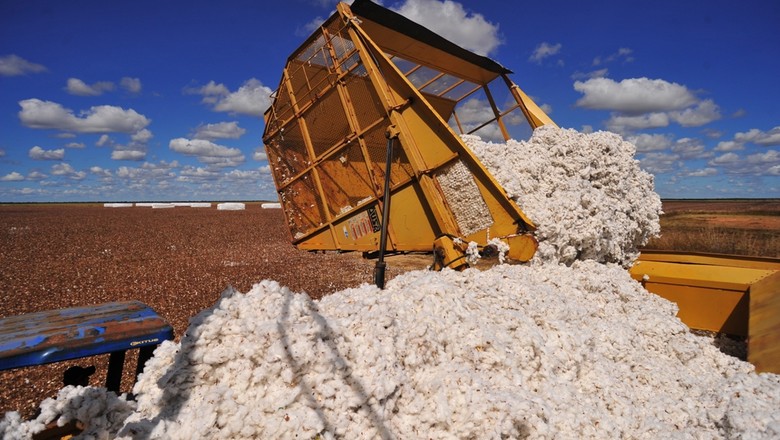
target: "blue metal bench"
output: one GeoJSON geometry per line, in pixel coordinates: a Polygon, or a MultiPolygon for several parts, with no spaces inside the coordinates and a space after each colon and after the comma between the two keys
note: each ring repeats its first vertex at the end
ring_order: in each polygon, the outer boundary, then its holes
{"type": "Polygon", "coordinates": [[[9,317],[0,319],[0,370],[4,370],[56,362],[110,353],[106,389],[119,393],[126,350],[131,349],[140,349],[136,373],[136,377],[143,369],[144,364],[152,355],[155,348],[164,340],[173,340],[173,328],[152,309],[139,301],[105,303],[100,305],[53,310],[9,317]]]}

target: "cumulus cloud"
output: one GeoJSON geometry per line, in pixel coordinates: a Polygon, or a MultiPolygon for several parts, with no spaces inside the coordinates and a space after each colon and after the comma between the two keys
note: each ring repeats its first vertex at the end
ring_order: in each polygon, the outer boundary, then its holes
{"type": "Polygon", "coordinates": [[[542,42],[537,46],[532,54],[529,58],[529,61],[540,63],[544,59],[559,53],[562,47],[562,43],[551,44],[546,42],[542,42]]]}
{"type": "Polygon", "coordinates": [[[63,163],[53,165],[51,173],[52,175],[66,177],[73,180],[83,180],[86,176],[86,172],[82,171],[77,171],[69,164],[63,163]]]}
{"type": "Polygon", "coordinates": [[[6,153],[4,149],[0,149],[0,157],[4,157],[6,154],[6,153]]]}
{"type": "Polygon", "coordinates": [[[592,63],[593,66],[598,66],[604,64],[613,62],[617,60],[621,60],[625,62],[632,62],[634,59],[632,55],[633,54],[633,50],[629,48],[619,48],[617,51],[605,57],[600,57],[602,56],[595,57],[592,63]]]}
{"type": "Polygon", "coordinates": [[[776,146],[780,145],[780,126],[777,126],[766,132],[756,129],[752,129],[746,132],[738,132],[735,136],[735,140],[739,142],[748,142],[763,146],[776,146]]]}
{"type": "Polygon", "coordinates": [[[139,78],[123,77],[120,81],[120,86],[125,90],[131,93],[136,94],[141,92],[142,88],[142,84],[139,78]]]}
{"type": "Polygon", "coordinates": [[[776,150],[768,150],[764,152],[752,154],[742,157],[735,153],[731,152],[726,153],[713,159],[708,162],[708,166],[722,168],[729,174],[752,175],[758,176],[765,175],[777,175],[777,170],[780,165],[780,152],[776,150]]]}
{"type": "Polygon", "coordinates": [[[14,54],[13,54],[0,57],[0,76],[16,76],[25,75],[29,73],[39,73],[47,70],[45,66],[28,61],[14,54]]]}
{"type": "Polygon", "coordinates": [[[595,78],[585,81],[576,81],[574,85],[575,90],[585,95],[576,102],[577,106],[592,109],[610,110],[633,114],[663,111],[680,110],[695,104],[699,101],[695,95],[684,86],[659,79],[652,80],[644,77],[627,79],[617,82],[608,78],[595,78]]]}
{"type": "Polygon", "coordinates": [[[65,145],[66,148],[78,149],[82,149],[85,148],[85,144],[82,142],[70,142],[65,145]]]}
{"type": "Polygon", "coordinates": [[[260,161],[267,160],[267,156],[265,152],[264,147],[260,146],[254,150],[252,157],[252,159],[256,161],[260,161]]]}
{"type": "Polygon", "coordinates": [[[38,146],[34,146],[29,150],[28,155],[31,159],[38,160],[63,160],[65,152],[64,148],[57,149],[51,150],[45,150],[38,146]]]}
{"type": "Polygon", "coordinates": [[[660,153],[653,152],[645,155],[640,161],[640,166],[647,171],[654,174],[670,172],[676,169],[680,166],[680,156],[676,154],[660,153]]]}
{"type": "Polygon", "coordinates": [[[260,117],[271,104],[271,95],[273,91],[268,87],[263,85],[259,80],[254,78],[247,80],[237,91],[232,92],[223,84],[218,84],[213,81],[202,87],[193,89],[188,89],[186,92],[203,95],[202,102],[211,106],[214,111],[251,115],[260,117]]]}
{"type": "Polygon", "coordinates": [[[670,118],[679,124],[684,127],[696,127],[701,126],[721,118],[719,107],[711,100],[706,100],[697,104],[693,107],[688,108],[681,111],[674,111],[669,113],[670,118]]]}
{"type": "Polygon", "coordinates": [[[113,143],[112,139],[106,134],[104,134],[99,137],[98,141],[96,141],[96,146],[101,147],[108,145],[112,145],[113,143]]]}
{"type": "Polygon", "coordinates": [[[170,149],[179,153],[195,157],[202,163],[216,167],[235,166],[242,164],[246,158],[239,149],[222,146],[207,140],[201,139],[195,139],[177,138],[170,141],[169,146],[170,149]]]}
{"type": "Polygon", "coordinates": [[[199,125],[195,130],[193,137],[195,139],[213,140],[218,139],[237,139],[247,132],[246,130],[240,127],[236,121],[199,125]]]}
{"type": "Polygon", "coordinates": [[[681,138],[674,143],[671,148],[672,152],[680,156],[681,159],[699,159],[712,157],[713,153],[706,150],[706,148],[699,139],[687,138],[681,138]]]}
{"type": "Polygon", "coordinates": [[[691,177],[704,177],[716,175],[718,173],[717,169],[709,167],[703,169],[691,171],[687,173],[686,172],[686,176],[691,177]]]}
{"type": "Polygon", "coordinates": [[[137,132],[132,134],[130,138],[132,143],[141,144],[146,144],[153,136],[152,132],[147,129],[142,129],[137,132]]]}
{"type": "Polygon", "coordinates": [[[44,179],[49,176],[41,172],[37,171],[32,171],[27,175],[27,179],[35,181],[44,179]]]}
{"type": "Polygon", "coordinates": [[[112,176],[112,174],[111,170],[102,168],[103,167],[97,166],[94,166],[90,167],[89,171],[93,174],[100,177],[107,178],[112,176]]]}
{"type": "Polygon", "coordinates": [[[80,96],[98,96],[103,94],[104,92],[113,90],[115,86],[112,82],[102,81],[104,82],[97,82],[91,85],[89,85],[77,78],[69,78],[65,89],[69,94],[80,96]]]}
{"type": "Polygon", "coordinates": [[[669,116],[665,113],[655,112],[642,115],[634,116],[629,116],[617,114],[612,116],[606,123],[608,130],[618,133],[624,133],[640,129],[644,129],[665,127],[669,125],[669,116]]]}
{"type": "Polygon", "coordinates": [[[723,141],[718,143],[714,150],[714,151],[719,152],[729,152],[743,150],[744,146],[742,143],[733,141],[723,141]]]}
{"type": "Polygon", "coordinates": [[[398,8],[391,8],[396,12],[425,27],[460,46],[481,55],[487,55],[494,51],[501,43],[499,36],[499,27],[485,19],[483,15],[466,10],[461,3],[449,0],[408,0],[398,8]]]}
{"type": "Polygon", "coordinates": [[[119,160],[140,161],[146,158],[146,150],[130,149],[115,149],[111,155],[111,159],[115,160],[119,160]]]}
{"type": "Polygon", "coordinates": [[[14,171],[0,178],[1,181],[21,181],[25,180],[24,176],[23,175],[19,173],[14,171]]]}
{"type": "Polygon", "coordinates": [[[645,153],[655,151],[659,151],[667,149],[671,146],[672,140],[669,135],[659,134],[649,134],[645,133],[632,136],[627,136],[626,139],[637,147],[637,153],[645,153]]]}
{"type": "Polygon", "coordinates": [[[151,120],[131,109],[126,110],[120,107],[105,105],[92,107],[78,116],[74,115],[73,111],[65,108],[57,103],[33,98],[18,102],[22,109],[19,113],[19,117],[23,125],[31,128],[64,130],[82,133],[110,133],[114,132],[129,133],[135,133],[149,125],[151,120]]]}

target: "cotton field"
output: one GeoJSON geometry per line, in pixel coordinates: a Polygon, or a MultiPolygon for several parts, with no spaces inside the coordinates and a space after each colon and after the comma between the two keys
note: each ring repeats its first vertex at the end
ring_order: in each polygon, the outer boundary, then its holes
{"type": "Polygon", "coordinates": [[[39,418],[24,422],[14,413],[7,413],[0,426],[5,438],[28,438],[51,421],[81,420],[86,426],[83,438],[303,438],[391,439],[510,438],[779,438],[780,430],[780,375],[755,373],[752,365],[721,353],[710,339],[694,335],[676,316],[676,305],[646,291],[624,270],[637,256],[637,247],[659,232],[660,203],[650,176],[639,169],[632,145],[616,135],[541,127],[528,142],[488,143],[468,136],[466,142],[538,227],[539,252],[530,265],[501,264],[485,271],[413,271],[389,281],[385,291],[369,285],[337,292],[318,301],[266,279],[244,294],[228,288],[214,306],[193,317],[179,344],[167,342],[159,347],[134,388],[135,402],[98,388],[66,387],[57,398],[43,401],[39,418]]]}

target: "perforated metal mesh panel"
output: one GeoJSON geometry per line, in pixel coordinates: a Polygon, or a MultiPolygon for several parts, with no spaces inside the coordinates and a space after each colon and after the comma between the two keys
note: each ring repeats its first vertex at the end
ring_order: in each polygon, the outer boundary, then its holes
{"type": "Polygon", "coordinates": [[[358,65],[346,78],[345,83],[348,95],[353,105],[359,128],[365,130],[378,121],[386,117],[386,113],[383,106],[372,85],[365,69],[362,65],[358,65]]]}
{"type": "Polygon", "coordinates": [[[331,88],[317,103],[317,105],[308,110],[303,116],[308,131],[310,136],[313,149],[316,158],[320,157],[325,151],[337,144],[343,142],[352,131],[347,119],[344,108],[336,88],[331,88]]]}
{"type": "Polygon", "coordinates": [[[317,171],[320,178],[327,205],[332,217],[348,212],[375,194],[374,188],[368,168],[359,144],[356,140],[350,144],[318,165],[317,171]]]}
{"type": "Polygon", "coordinates": [[[302,176],[280,191],[280,200],[287,215],[288,219],[288,225],[294,238],[298,238],[314,228],[321,226],[325,220],[324,210],[320,204],[313,178],[309,172],[302,176]]]}
{"type": "Polygon", "coordinates": [[[298,174],[304,171],[311,163],[306,147],[301,129],[297,121],[292,121],[282,128],[266,145],[269,156],[269,163],[279,183],[285,183],[298,174]]]}

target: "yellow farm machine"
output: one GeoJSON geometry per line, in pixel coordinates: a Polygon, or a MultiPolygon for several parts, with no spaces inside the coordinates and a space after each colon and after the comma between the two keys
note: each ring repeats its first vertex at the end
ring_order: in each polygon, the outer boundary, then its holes
{"type": "MultiPolygon", "coordinates": [[[[306,251],[359,251],[378,258],[375,280],[380,287],[384,284],[385,252],[434,252],[434,268],[465,268],[468,243],[475,242],[485,255],[506,248],[508,259],[525,263],[536,253],[535,227],[459,136],[472,133],[488,139],[526,138],[534,128],[555,123],[508,77],[512,72],[491,59],[459,47],[428,29],[367,0],[357,0],[350,6],[339,2],[337,9],[288,59],[271,106],[266,112],[263,139],[274,180],[294,245],[306,251]]],[[[650,291],[677,302],[681,319],[693,328],[745,336],[749,347],[748,358],[760,371],[780,372],[780,260],[671,253],[644,253],[629,271],[650,291]]]]}

